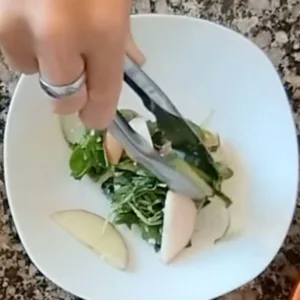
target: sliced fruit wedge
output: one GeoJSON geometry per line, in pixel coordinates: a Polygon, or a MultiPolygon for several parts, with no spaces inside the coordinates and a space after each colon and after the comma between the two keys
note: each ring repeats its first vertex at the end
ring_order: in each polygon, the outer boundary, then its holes
{"type": "Polygon", "coordinates": [[[62,130],[65,138],[70,144],[74,144],[80,142],[80,141],[84,134],[86,129],[85,128],[83,124],[77,114],[73,114],[71,115],[64,115],[60,116],[60,121],[62,130]]]}
{"type": "Polygon", "coordinates": [[[210,203],[199,211],[197,217],[194,236],[195,240],[201,242],[202,247],[216,243],[220,242],[227,237],[228,232],[231,228],[231,218],[229,209],[225,206],[223,202],[219,200],[217,196],[210,199],[211,203],[210,203]]]}
{"type": "Polygon", "coordinates": [[[122,156],[123,152],[123,148],[122,146],[117,139],[108,132],[105,135],[103,144],[105,149],[106,155],[108,159],[111,164],[116,165],[120,160],[122,156]]]}
{"type": "Polygon", "coordinates": [[[162,238],[161,255],[161,259],[163,263],[167,264],[171,262],[190,242],[194,231],[196,221],[197,211],[196,207],[193,201],[189,198],[171,191],[167,192],[165,205],[164,212],[164,220],[162,238]]]}
{"type": "Polygon", "coordinates": [[[52,219],[65,230],[76,239],[99,255],[106,261],[113,266],[119,269],[125,269],[127,266],[129,257],[127,248],[123,238],[117,229],[105,219],[98,215],[84,210],[67,210],[55,212],[52,216],[52,219]]]}

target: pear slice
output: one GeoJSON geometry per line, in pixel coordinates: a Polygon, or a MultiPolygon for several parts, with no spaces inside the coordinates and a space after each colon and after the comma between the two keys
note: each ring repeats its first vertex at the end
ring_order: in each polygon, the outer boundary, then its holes
{"type": "Polygon", "coordinates": [[[52,216],[52,219],[76,239],[102,257],[106,261],[113,266],[119,269],[126,269],[128,262],[128,250],[122,237],[118,230],[110,223],[99,215],[83,210],[67,210],[55,212],[52,216]]]}
{"type": "Polygon", "coordinates": [[[108,132],[105,135],[103,144],[106,154],[107,157],[110,163],[114,165],[118,164],[122,156],[123,152],[123,148],[121,144],[119,142],[113,135],[108,132]]]}
{"type": "Polygon", "coordinates": [[[164,212],[164,220],[162,236],[161,255],[161,259],[163,263],[167,264],[171,262],[189,243],[191,239],[194,232],[196,221],[197,214],[197,210],[195,205],[193,201],[189,198],[169,190],[167,193],[166,198],[164,212]]]}
{"type": "Polygon", "coordinates": [[[85,128],[78,115],[79,114],[73,114],[71,115],[63,115],[59,117],[61,126],[63,133],[65,140],[71,144],[79,143],[84,135],[86,129],[85,128]]]}

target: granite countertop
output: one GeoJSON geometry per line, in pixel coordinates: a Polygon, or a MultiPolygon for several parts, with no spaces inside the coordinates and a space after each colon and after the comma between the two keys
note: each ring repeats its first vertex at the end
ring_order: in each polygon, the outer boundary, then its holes
{"type": "MultiPolygon", "coordinates": [[[[294,114],[298,129],[300,124],[300,0],[134,0],[133,13],[159,13],[182,14],[204,18],[227,26],[234,29],[253,40],[256,44],[266,52],[278,70],[286,88],[294,114]]],[[[8,300],[13,299],[26,300],[45,299],[78,299],[57,287],[43,276],[30,261],[23,248],[18,237],[12,221],[10,212],[8,207],[3,176],[3,134],[8,107],[18,76],[11,71],[3,61],[0,54],[0,174],[0,299],[8,300]]],[[[287,299],[293,285],[300,274],[300,200],[298,200],[295,216],[287,237],[280,251],[270,266],[256,279],[238,290],[220,298],[224,300],[248,300],[261,299],[266,300],[270,299],[274,300],[287,299]]]]}

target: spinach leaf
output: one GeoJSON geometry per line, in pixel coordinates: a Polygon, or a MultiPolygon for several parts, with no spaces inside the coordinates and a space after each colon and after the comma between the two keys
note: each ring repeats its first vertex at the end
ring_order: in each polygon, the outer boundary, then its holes
{"type": "Polygon", "coordinates": [[[90,167],[91,167],[90,162],[86,156],[85,157],[85,152],[81,145],[77,145],[73,150],[72,154],[70,158],[69,164],[71,171],[71,175],[76,179],[80,179],[89,171],[90,167]]]}
{"type": "Polygon", "coordinates": [[[105,154],[102,143],[103,131],[88,131],[84,136],[80,144],[73,145],[73,150],[69,161],[69,165],[71,170],[71,175],[76,179],[81,179],[83,176],[88,175],[94,179],[97,180],[102,173],[106,170],[109,165],[108,161],[105,154]]]}

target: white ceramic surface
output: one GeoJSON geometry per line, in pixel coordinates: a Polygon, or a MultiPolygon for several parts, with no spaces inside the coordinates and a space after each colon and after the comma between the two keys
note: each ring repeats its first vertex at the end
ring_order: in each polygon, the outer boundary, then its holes
{"type": "MultiPolygon", "coordinates": [[[[233,227],[226,239],[215,246],[201,243],[201,231],[194,242],[194,246],[170,266],[165,266],[160,263],[158,255],[136,233],[122,229],[130,249],[131,263],[129,272],[122,272],[114,269],[102,261],[93,253],[62,231],[48,216],[56,210],[80,207],[106,216],[109,204],[99,188],[88,180],[76,181],[69,176],[68,163],[69,151],[61,133],[57,117],[51,114],[48,101],[40,89],[36,76],[22,77],[12,101],[7,122],[4,153],[6,185],[12,214],[21,239],[31,259],[44,274],[61,287],[87,300],[154,300],[204,300],[211,299],[238,287],[255,277],[268,265],[278,250],[286,234],[291,221],[295,205],[298,176],[298,158],[295,128],[287,99],[279,78],[267,57],[250,42],[232,31],[205,21],[181,17],[153,16],[135,16],[132,21],[134,35],[148,59],[145,69],[172,99],[184,115],[199,123],[213,112],[207,127],[220,133],[226,158],[235,171],[234,179],[225,184],[225,190],[234,201],[231,211],[233,218],[233,227]]],[[[144,112],[138,98],[124,85],[120,106],[144,112]]]]}

